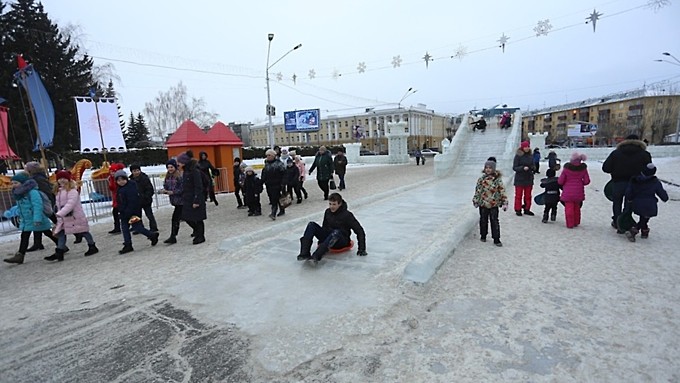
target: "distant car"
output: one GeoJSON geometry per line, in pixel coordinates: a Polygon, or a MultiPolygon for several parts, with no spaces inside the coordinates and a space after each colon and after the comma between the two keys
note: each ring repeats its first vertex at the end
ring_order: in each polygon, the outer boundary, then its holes
{"type": "Polygon", "coordinates": [[[567,147],[562,145],[554,144],[549,144],[551,145],[546,145],[546,148],[551,149],[566,149],[567,147]]]}
{"type": "Polygon", "coordinates": [[[441,154],[439,152],[431,150],[432,149],[425,149],[421,150],[421,155],[426,156],[433,156],[437,154],[441,154]]]}
{"type": "Polygon", "coordinates": [[[363,156],[373,155],[377,155],[378,154],[374,152],[369,150],[360,150],[360,152],[359,154],[363,156]]]}

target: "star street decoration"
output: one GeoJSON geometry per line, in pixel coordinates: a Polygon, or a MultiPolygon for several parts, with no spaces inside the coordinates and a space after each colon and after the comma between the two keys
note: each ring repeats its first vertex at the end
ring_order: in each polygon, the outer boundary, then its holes
{"type": "Polygon", "coordinates": [[[550,23],[549,19],[545,19],[547,20],[540,20],[538,21],[536,26],[533,30],[536,32],[536,36],[539,37],[542,35],[547,36],[549,32],[552,28],[552,26],[550,23]]]}
{"type": "Polygon", "coordinates": [[[357,67],[358,74],[359,73],[364,73],[366,70],[366,66],[365,62],[360,62],[357,67]]]}
{"type": "Polygon", "coordinates": [[[402,60],[400,56],[401,55],[396,55],[398,56],[394,56],[392,61],[391,63],[394,69],[395,68],[400,67],[401,65],[402,60]]]}
{"type": "Polygon", "coordinates": [[[282,81],[283,77],[283,74],[280,72],[279,72],[275,75],[277,80],[278,81],[282,81]]]}
{"type": "Polygon", "coordinates": [[[336,80],[341,76],[341,73],[336,69],[334,69],[332,73],[332,77],[335,81],[336,80]]]}
{"type": "Polygon", "coordinates": [[[654,10],[655,12],[666,6],[671,4],[671,0],[648,0],[647,3],[647,7],[648,7],[654,10]]]}
{"type": "Polygon", "coordinates": [[[309,74],[308,75],[309,79],[314,79],[316,76],[315,70],[314,69],[310,69],[312,70],[309,70],[309,74]]]}
{"type": "Polygon", "coordinates": [[[594,34],[596,30],[596,23],[599,19],[603,14],[598,12],[594,9],[590,16],[586,18],[586,24],[591,23],[592,23],[593,29],[594,34]]]}
{"type": "Polygon", "coordinates": [[[462,60],[467,54],[467,48],[460,44],[453,56],[450,57],[453,58],[458,58],[456,59],[462,60]]]}
{"type": "Polygon", "coordinates": [[[291,78],[292,78],[293,83],[296,85],[297,75],[294,73],[291,78]]]}
{"type": "Polygon", "coordinates": [[[501,47],[504,54],[505,46],[509,39],[509,37],[505,36],[504,32],[501,37],[497,40],[500,44],[499,47],[501,47]]]}
{"type": "Polygon", "coordinates": [[[426,65],[426,69],[430,68],[429,67],[429,62],[433,60],[431,55],[428,54],[430,53],[426,51],[425,55],[423,56],[423,60],[424,60],[426,65]]]}

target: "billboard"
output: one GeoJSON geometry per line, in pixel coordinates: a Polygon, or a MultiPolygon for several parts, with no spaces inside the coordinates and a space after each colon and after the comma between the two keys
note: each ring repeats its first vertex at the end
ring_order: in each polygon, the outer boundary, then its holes
{"type": "Polygon", "coordinates": [[[567,137],[590,137],[594,136],[597,132],[597,124],[586,123],[585,122],[581,123],[571,124],[567,126],[567,137]]]}
{"type": "Polygon", "coordinates": [[[284,124],[286,132],[301,132],[318,131],[320,123],[320,109],[311,109],[309,110],[304,110],[284,112],[284,124]]]}

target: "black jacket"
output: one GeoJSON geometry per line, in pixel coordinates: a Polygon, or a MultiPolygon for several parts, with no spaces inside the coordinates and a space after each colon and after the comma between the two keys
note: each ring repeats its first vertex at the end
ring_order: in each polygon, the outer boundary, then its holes
{"type": "Polygon", "coordinates": [[[366,250],[366,243],[365,232],[362,226],[354,216],[347,208],[347,202],[345,200],[335,213],[331,212],[330,208],[326,209],[324,216],[322,227],[326,229],[335,230],[339,230],[349,239],[352,231],[356,234],[358,241],[358,251],[362,251],[366,250]]]}
{"type": "Polygon", "coordinates": [[[269,188],[274,187],[280,187],[284,185],[284,181],[286,173],[286,167],[282,162],[277,159],[273,159],[272,161],[265,161],[265,165],[261,175],[262,182],[269,188]]]}
{"type": "Polygon", "coordinates": [[[154,192],[155,192],[154,188],[149,178],[145,173],[141,172],[139,176],[135,177],[130,177],[135,181],[137,185],[138,192],[140,197],[140,203],[142,207],[149,206],[152,204],[154,192]]]}
{"type": "Polygon", "coordinates": [[[207,159],[207,153],[200,151],[199,158],[203,155],[206,155],[206,159],[199,159],[197,164],[199,170],[205,174],[208,178],[211,186],[214,184],[213,177],[219,176],[219,170],[214,167],[211,162],[207,159]]]}
{"type": "Polygon", "coordinates": [[[334,170],[336,174],[341,175],[345,175],[346,173],[346,168],[348,163],[347,159],[345,155],[339,156],[341,155],[336,155],[334,159],[334,170]]]}
{"type": "Polygon", "coordinates": [[[603,171],[610,174],[613,182],[629,181],[634,176],[640,174],[647,164],[652,162],[651,155],[646,149],[646,144],[640,140],[628,139],[619,143],[616,148],[608,157],[604,162],[602,166],[603,171]]]}
{"type": "Polygon", "coordinates": [[[544,204],[552,203],[558,203],[560,200],[560,191],[561,187],[558,183],[558,177],[546,177],[541,180],[540,186],[545,189],[544,204]]]}
{"type": "Polygon", "coordinates": [[[137,185],[134,180],[129,180],[124,186],[118,186],[116,197],[117,199],[117,207],[120,212],[121,218],[126,223],[133,215],[141,217],[141,203],[137,185]]]}
{"type": "Polygon", "coordinates": [[[243,183],[244,197],[244,202],[248,205],[251,203],[255,203],[259,201],[259,196],[263,191],[263,184],[261,180],[254,174],[250,175],[246,175],[243,183]]]}
{"type": "Polygon", "coordinates": [[[524,186],[533,185],[534,179],[534,172],[535,166],[533,160],[533,156],[532,152],[525,152],[521,149],[519,149],[516,154],[513,161],[513,170],[515,171],[514,184],[516,186],[524,186]],[[524,166],[528,168],[528,170],[524,170],[524,166]]]}
{"type": "Polygon", "coordinates": [[[195,161],[191,161],[185,165],[182,182],[183,186],[182,197],[183,202],[182,209],[182,219],[186,221],[198,221],[205,220],[207,217],[206,213],[205,198],[202,179],[200,170],[198,169],[195,161]],[[191,205],[197,204],[199,205],[196,209],[191,205]]]}
{"type": "Polygon", "coordinates": [[[288,186],[294,186],[298,184],[299,183],[300,173],[298,167],[294,164],[291,166],[287,166],[286,169],[286,173],[285,177],[284,184],[288,186]]]}

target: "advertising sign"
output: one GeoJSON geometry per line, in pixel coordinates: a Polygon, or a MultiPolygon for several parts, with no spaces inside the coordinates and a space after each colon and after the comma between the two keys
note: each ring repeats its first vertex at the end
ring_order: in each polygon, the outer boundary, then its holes
{"type": "Polygon", "coordinates": [[[286,132],[301,132],[318,131],[320,122],[320,109],[310,109],[312,110],[289,111],[284,113],[284,124],[286,132]]]}
{"type": "Polygon", "coordinates": [[[567,126],[567,133],[568,137],[591,137],[595,135],[597,131],[597,124],[585,123],[581,123],[571,124],[567,126]]]}

